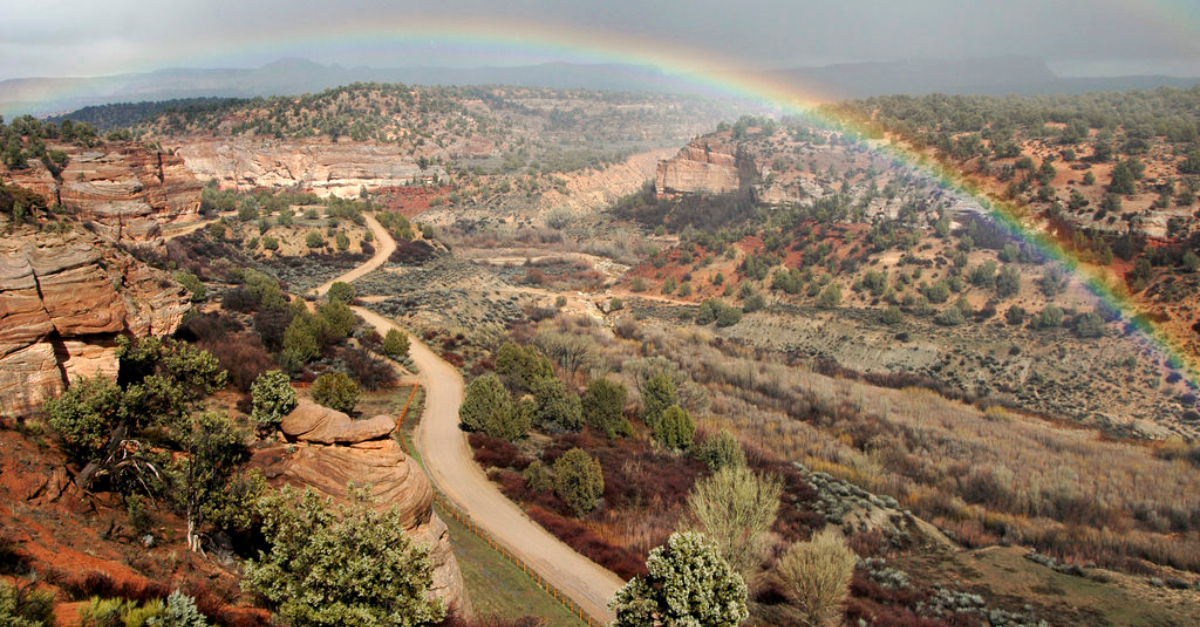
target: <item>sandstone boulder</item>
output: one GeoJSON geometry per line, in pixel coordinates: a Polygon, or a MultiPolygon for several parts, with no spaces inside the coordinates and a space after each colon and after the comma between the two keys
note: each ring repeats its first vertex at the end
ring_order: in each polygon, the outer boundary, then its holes
{"type": "Polygon", "coordinates": [[[347,414],[306,401],[301,403],[283,419],[280,426],[282,431],[289,439],[327,444],[350,444],[385,438],[391,434],[396,428],[395,420],[387,415],[376,416],[370,419],[354,421],[347,414]]]}
{"type": "MultiPolygon", "coordinates": [[[[263,467],[265,474],[273,485],[291,485],[301,488],[312,488],[342,503],[349,498],[348,485],[369,486],[374,505],[379,509],[396,508],[402,518],[405,529],[413,539],[428,546],[434,569],[431,593],[462,614],[470,615],[470,605],[465,590],[460,569],[453,553],[447,527],[432,510],[433,494],[432,487],[419,465],[403,451],[395,439],[386,436],[345,446],[338,446],[302,441],[288,447],[257,451],[254,463],[263,467]]],[[[302,413],[311,416],[318,412],[307,411],[302,413]]],[[[293,427],[300,422],[298,417],[293,420],[293,427]]]]}

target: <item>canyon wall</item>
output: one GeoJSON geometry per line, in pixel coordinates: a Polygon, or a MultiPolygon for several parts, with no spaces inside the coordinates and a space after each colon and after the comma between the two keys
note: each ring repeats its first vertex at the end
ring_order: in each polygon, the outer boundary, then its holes
{"type": "Polygon", "coordinates": [[[422,170],[411,155],[394,145],[368,143],[307,141],[276,141],[251,138],[227,138],[215,139],[193,138],[176,150],[190,174],[200,181],[217,180],[221,187],[242,189],[299,187],[323,196],[355,197],[362,188],[403,187],[413,180],[430,182],[435,175],[445,179],[446,173],[440,166],[431,165],[422,170]]]}
{"type": "Polygon", "coordinates": [[[737,190],[740,184],[737,163],[736,147],[710,139],[699,139],[681,149],[676,156],[659,162],[656,173],[655,185],[657,194],[661,196],[677,194],[704,193],[718,194],[737,190]]]}
{"type": "Polygon", "coordinates": [[[115,339],[120,335],[145,336],[170,334],[177,328],[191,303],[185,290],[160,271],[148,267],[89,233],[78,230],[61,235],[20,230],[0,242],[0,415],[22,415],[35,409],[41,402],[62,392],[71,379],[100,372],[116,376],[115,339]]]}
{"type": "Polygon", "coordinates": [[[159,152],[135,142],[108,142],[99,147],[55,146],[67,152],[70,160],[57,181],[38,160],[31,160],[28,168],[13,171],[3,170],[4,179],[41,194],[50,203],[58,202],[68,211],[94,226],[96,231],[110,241],[141,243],[158,241],[163,225],[199,220],[201,184],[185,167],[183,160],[174,154],[159,152]]]}

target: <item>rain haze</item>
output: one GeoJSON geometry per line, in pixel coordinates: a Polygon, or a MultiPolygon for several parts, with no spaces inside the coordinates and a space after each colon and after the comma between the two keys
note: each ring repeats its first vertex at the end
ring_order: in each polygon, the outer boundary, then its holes
{"type": "Polygon", "coordinates": [[[458,19],[495,23],[501,32],[506,21],[535,22],[545,29],[582,29],[596,37],[620,36],[627,46],[643,42],[703,52],[749,70],[813,67],[837,63],[882,62],[916,59],[954,60],[1019,54],[1043,58],[1056,73],[1070,77],[1131,74],[1200,75],[1200,38],[1193,36],[1200,8],[1185,3],[1114,1],[1035,1],[991,2],[931,0],[891,3],[858,0],[789,2],[699,0],[685,3],[615,0],[604,2],[525,0],[504,3],[455,0],[427,3],[356,0],[337,4],[297,0],[187,2],[172,0],[160,2],[58,0],[9,3],[0,29],[0,78],[93,76],[176,67],[255,67],[282,57],[300,57],[319,62],[382,67],[511,65],[549,61],[589,61],[570,52],[489,54],[436,38],[396,48],[379,39],[366,46],[349,39],[322,37],[323,32],[363,23],[378,31],[416,31],[423,22],[453,26],[458,19]]]}

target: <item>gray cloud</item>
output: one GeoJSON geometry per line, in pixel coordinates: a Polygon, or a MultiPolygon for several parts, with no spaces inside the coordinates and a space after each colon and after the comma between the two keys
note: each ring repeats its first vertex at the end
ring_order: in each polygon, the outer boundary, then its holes
{"type": "Polygon", "coordinates": [[[0,21],[0,78],[31,76],[72,76],[141,71],[172,65],[254,65],[283,55],[306,56],[318,61],[380,65],[487,65],[496,61],[430,45],[413,59],[379,47],[270,45],[296,32],[315,31],[347,21],[399,26],[421,18],[453,19],[457,16],[502,20],[515,18],[661,41],[722,56],[748,68],[791,67],[847,61],[980,57],[1015,53],[1045,56],[1057,68],[1076,73],[1131,72],[1200,73],[1200,23],[1195,14],[1170,13],[1162,0],[1120,4],[1079,0],[909,0],[902,2],[855,0],[697,0],[666,2],[651,0],[515,0],[501,3],[476,0],[409,1],[357,0],[336,3],[307,0],[161,0],[151,3],[128,0],[16,0],[0,21]],[[265,43],[261,48],[247,48],[246,41],[265,43]]]}

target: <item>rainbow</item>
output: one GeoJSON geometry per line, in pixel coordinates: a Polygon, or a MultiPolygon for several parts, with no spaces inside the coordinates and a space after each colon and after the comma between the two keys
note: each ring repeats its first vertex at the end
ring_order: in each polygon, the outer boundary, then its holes
{"type": "MultiPolygon", "coordinates": [[[[454,51],[468,58],[487,59],[490,66],[553,59],[584,63],[603,63],[655,67],[665,71],[664,79],[706,94],[733,99],[806,118],[832,128],[870,137],[873,133],[870,120],[845,120],[823,112],[819,105],[833,101],[833,95],[821,93],[811,85],[786,84],[743,71],[729,60],[702,51],[636,37],[594,32],[567,25],[528,21],[455,19],[413,19],[396,29],[368,19],[332,23],[319,29],[300,30],[279,36],[222,44],[200,54],[193,54],[156,65],[220,66],[236,59],[256,58],[265,61],[289,54],[317,55],[336,50],[394,51],[408,60],[417,53],[433,49],[454,51]]],[[[1131,335],[1159,356],[1171,368],[1182,369],[1193,392],[1197,389],[1198,360],[1179,338],[1139,314],[1138,306],[1104,271],[1087,264],[1049,234],[1038,230],[1024,219],[1020,207],[988,196],[952,167],[897,143],[869,142],[872,149],[886,152],[894,161],[979,204],[1003,228],[1053,262],[1061,265],[1096,298],[1096,306],[1121,319],[1137,332],[1131,335]]],[[[1168,0],[1155,6],[1154,21],[1177,31],[1184,24],[1198,24],[1193,11],[1177,0],[1168,0]]],[[[1195,47],[1194,29],[1187,29],[1187,46],[1195,47]]],[[[57,98],[69,96],[72,86],[52,95],[57,98]]],[[[1134,0],[1109,0],[1119,5],[1134,0]]]]}

